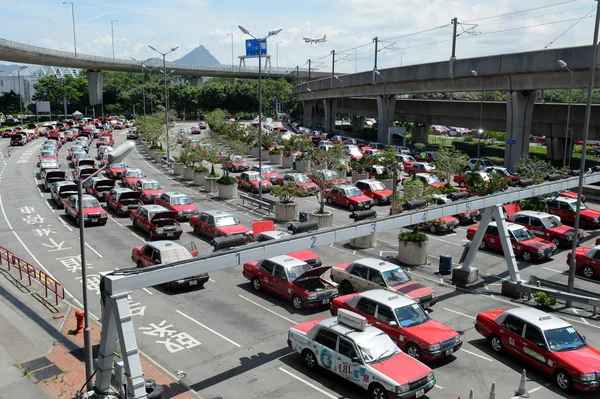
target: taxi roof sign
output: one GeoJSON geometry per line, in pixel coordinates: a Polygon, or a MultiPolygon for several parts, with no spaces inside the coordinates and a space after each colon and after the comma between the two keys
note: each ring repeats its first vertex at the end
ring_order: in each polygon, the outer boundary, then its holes
{"type": "Polygon", "coordinates": [[[551,315],[545,315],[547,316],[543,316],[539,317],[539,321],[549,320],[553,318],[552,317],[551,315]]]}
{"type": "Polygon", "coordinates": [[[343,309],[339,309],[337,318],[339,323],[343,324],[349,327],[356,329],[360,331],[365,331],[367,324],[367,319],[364,317],[356,313],[343,309]]]}

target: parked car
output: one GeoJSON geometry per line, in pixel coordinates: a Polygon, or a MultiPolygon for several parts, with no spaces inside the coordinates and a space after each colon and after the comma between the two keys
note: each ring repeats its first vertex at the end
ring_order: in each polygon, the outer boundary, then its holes
{"type": "MultiPolygon", "coordinates": [[[[312,267],[317,267],[322,266],[322,262],[320,257],[315,253],[309,250],[302,250],[289,253],[287,255],[295,258],[305,262],[312,267]]],[[[253,242],[262,242],[281,239],[281,238],[290,236],[290,234],[284,231],[276,230],[269,231],[264,231],[257,234],[253,237],[253,242]]]]}
{"type": "Polygon", "coordinates": [[[467,162],[466,170],[476,171],[477,170],[482,170],[485,168],[489,167],[494,166],[493,162],[491,160],[484,158],[470,158],[467,162]]]}
{"type": "MultiPolygon", "coordinates": [[[[424,173],[417,173],[416,175],[415,173],[415,178],[419,179],[425,186],[427,186],[435,188],[443,187],[447,183],[440,181],[438,177],[430,174],[424,173]]],[[[410,177],[404,177],[402,180],[403,183],[412,178],[412,176],[410,177]]]]}
{"type": "Polygon", "coordinates": [[[308,175],[311,180],[317,184],[320,182],[330,182],[336,185],[342,185],[347,183],[346,178],[341,176],[338,172],[334,170],[322,169],[318,169],[313,171],[308,175]]]}
{"type": "Polygon", "coordinates": [[[64,208],[64,201],[71,197],[73,195],[78,193],[77,186],[74,182],[69,180],[62,181],[56,182],[50,187],[51,196],[54,201],[59,208],[64,208]]]}
{"type": "Polygon", "coordinates": [[[446,216],[436,219],[425,222],[419,224],[419,228],[428,230],[434,234],[444,233],[448,233],[452,232],[459,227],[460,223],[456,217],[452,216],[446,216]]]}
{"type": "Polygon", "coordinates": [[[112,209],[119,216],[126,216],[144,204],[141,200],[141,192],[133,190],[129,188],[124,188],[118,187],[110,190],[105,197],[108,208],[112,209]]]}
{"type": "Polygon", "coordinates": [[[309,195],[319,191],[319,186],[314,183],[310,179],[306,174],[300,173],[287,173],[280,179],[279,184],[281,185],[288,182],[295,183],[297,187],[304,189],[309,195]]]}
{"type": "Polygon", "coordinates": [[[9,145],[12,146],[24,146],[27,142],[26,136],[22,134],[15,134],[10,136],[10,141],[9,145]]]}
{"type": "Polygon", "coordinates": [[[41,178],[41,183],[45,191],[49,191],[54,183],[64,181],[66,180],[66,171],[58,169],[46,169],[41,173],[40,180],[41,178]]]}
{"type": "Polygon", "coordinates": [[[78,180],[82,180],[94,174],[98,171],[98,170],[99,169],[85,165],[81,166],[76,169],[72,171],[72,178],[74,181],[78,180]]]}
{"type": "Polygon", "coordinates": [[[115,181],[111,179],[107,178],[101,177],[96,176],[89,179],[85,184],[85,191],[96,198],[100,201],[104,201],[107,193],[115,187],[115,181]]]}
{"type": "Polygon", "coordinates": [[[417,173],[421,174],[426,173],[433,173],[437,172],[437,168],[433,165],[425,162],[413,162],[413,163],[409,165],[405,165],[405,172],[410,175],[411,174],[417,173]]]}
{"type": "Polygon", "coordinates": [[[190,225],[193,229],[195,234],[199,236],[204,235],[211,238],[227,236],[237,234],[241,234],[245,236],[250,233],[234,216],[226,212],[215,210],[211,210],[207,211],[201,211],[199,215],[190,217],[190,225]]]}
{"type": "Polygon", "coordinates": [[[480,171],[467,171],[462,174],[456,174],[454,177],[454,182],[458,184],[460,188],[465,188],[466,186],[466,176],[472,174],[479,174],[483,180],[483,181],[488,182],[490,181],[490,177],[487,173],[480,171]]]}
{"type": "Polygon", "coordinates": [[[154,199],[155,204],[160,205],[168,209],[176,212],[176,219],[179,221],[189,220],[192,216],[200,214],[198,209],[192,202],[188,195],[178,192],[165,192],[154,199]]]}
{"type": "Polygon", "coordinates": [[[497,174],[507,179],[508,180],[508,184],[512,186],[519,185],[521,180],[515,173],[508,169],[503,167],[495,166],[489,166],[484,168],[483,167],[483,172],[488,174],[497,174]]]}
{"type": "Polygon", "coordinates": [[[120,163],[113,163],[109,164],[107,171],[107,174],[111,179],[120,180],[122,176],[122,173],[127,169],[127,165],[123,162],[118,162],[120,163]]]}
{"type": "MultiPolygon", "coordinates": [[[[108,215],[102,207],[97,199],[88,194],[83,194],[82,198],[83,220],[84,226],[87,224],[95,224],[106,225],[108,219],[108,215]]],[[[78,200],[78,195],[71,195],[67,200],[63,200],[66,215],[72,218],[78,225],[80,218],[78,200]]]]}
{"type": "MultiPolygon", "coordinates": [[[[559,217],[548,213],[531,211],[519,211],[511,216],[508,220],[512,222],[526,227],[534,234],[554,243],[557,247],[561,246],[571,247],[574,235],[574,229],[563,224],[559,217]]],[[[583,233],[579,230],[579,240],[583,239],[583,233]]]]}
{"type": "Polygon", "coordinates": [[[231,155],[226,163],[226,168],[231,172],[237,172],[248,171],[250,168],[249,164],[245,161],[243,157],[238,155],[231,155]]]}
{"type": "Polygon", "coordinates": [[[39,167],[41,162],[44,161],[58,161],[58,159],[57,155],[54,151],[51,150],[47,151],[41,151],[38,157],[38,161],[37,166],[39,167]]]}
{"type": "Polygon", "coordinates": [[[375,180],[359,180],[354,183],[354,186],[360,190],[365,195],[373,199],[375,205],[379,205],[386,204],[390,203],[392,198],[392,190],[388,189],[382,182],[375,180]]]}
{"type": "Polygon", "coordinates": [[[121,181],[124,187],[132,188],[138,180],[146,177],[142,170],[137,168],[126,168],[121,174],[121,181]]]}
{"type": "Polygon", "coordinates": [[[39,171],[40,175],[47,169],[58,169],[60,168],[60,164],[55,160],[40,161],[40,167],[39,171]]]}
{"type": "Polygon", "coordinates": [[[155,198],[161,195],[164,191],[163,187],[161,186],[159,182],[153,179],[144,178],[142,179],[138,179],[133,188],[133,189],[142,193],[142,201],[146,204],[153,204],[155,198]]]}
{"type": "Polygon", "coordinates": [[[270,191],[272,187],[272,183],[268,180],[261,176],[258,172],[252,171],[243,172],[236,177],[238,181],[238,188],[243,189],[250,191],[254,193],[258,193],[260,188],[259,186],[262,185],[262,191],[266,192],[270,191]]]}
{"type": "Polygon", "coordinates": [[[340,206],[347,207],[350,211],[370,209],[373,205],[374,201],[369,197],[363,194],[361,190],[354,186],[344,185],[339,185],[326,190],[325,193],[325,199],[328,204],[331,205],[335,204],[340,206]]]}
{"type": "MultiPolygon", "coordinates": [[[[558,216],[562,222],[573,224],[575,219],[577,203],[577,199],[559,196],[547,202],[548,208],[548,213],[558,216]]],[[[600,212],[589,208],[584,203],[580,203],[580,226],[584,229],[596,229],[600,227],[600,212]]]]}
{"type": "Polygon", "coordinates": [[[142,205],[135,210],[130,212],[130,218],[132,221],[134,227],[139,229],[148,233],[150,239],[152,240],[156,238],[165,238],[178,239],[182,235],[183,231],[179,223],[175,219],[177,213],[158,205],[142,205]]]}
{"type": "Polygon", "coordinates": [[[273,184],[278,184],[279,180],[280,178],[281,180],[281,175],[274,170],[273,167],[269,166],[262,166],[262,170],[259,170],[259,165],[256,165],[252,166],[251,171],[253,171],[257,172],[261,171],[263,178],[268,180],[273,184]]]}

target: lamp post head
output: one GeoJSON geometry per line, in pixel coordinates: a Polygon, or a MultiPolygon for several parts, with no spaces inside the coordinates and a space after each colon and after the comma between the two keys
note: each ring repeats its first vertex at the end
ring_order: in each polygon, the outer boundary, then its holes
{"type": "Polygon", "coordinates": [[[250,31],[242,25],[238,25],[238,27],[244,34],[248,34],[249,36],[250,32],[250,31]]]}
{"type": "Polygon", "coordinates": [[[140,62],[134,58],[135,57],[130,56],[131,59],[136,62],[140,62]]]}
{"type": "Polygon", "coordinates": [[[175,70],[172,70],[168,73],[171,74],[175,72],[175,70]]]}
{"type": "Polygon", "coordinates": [[[562,60],[558,60],[558,65],[562,68],[566,68],[568,64],[564,61],[562,60]]]}
{"type": "Polygon", "coordinates": [[[109,163],[118,163],[125,159],[130,152],[134,149],[135,145],[133,141],[127,141],[117,147],[112,151],[108,155],[108,159],[109,163]]]}
{"type": "Polygon", "coordinates": [[[276,35],[282,31],[282,28],[278,28],[276,29],[275,29],[271,31],[269,31],[267,37],[275,36],[276,35]]]}
{"type": "Polygon", "coordinates": [[[478,133],[480,134],[484,132],[484,130],[480,128],[479,130],[478,128],[478,133]]]}
{"type": "Polygon", "coordinates": [[[172,48],[171,51],[171,52],[176,51],[179,47],[180,46],[176,46],[172,48]]]}
{"type": "Polygon", "coordinates": [[[156,48],[151,45],[148,45],[149,48],[155,51],[158,51],[156,48]]]}
{"type": "Polygon", "coordinates": [[[473,70],[472,69],[471,74],[475,77],[477,77],[479,75],[477,71],[473,70]]]}
{"type": "Polygon", "coordinates": [[[312,93],[312,90],[309,88],[307,88],[307,91],[312,93]]]}

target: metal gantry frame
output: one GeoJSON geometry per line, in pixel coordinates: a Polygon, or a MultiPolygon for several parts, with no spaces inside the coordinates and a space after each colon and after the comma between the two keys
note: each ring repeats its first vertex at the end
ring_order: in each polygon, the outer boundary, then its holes
{"type": "MultiPolygon", "coordinates": [[[[103,305],[102,330],[95,385],[95,392],[109,392],[115,348],[118,339],[122,354],[128,386],[128,398],[145,398],[146,394],[135,333],[127,297],[133,291],[204,273],[208,273],[253,261],[301,250],[319,247],[376,233],[400,228],[476,209],[484,210],[482,219],[464,260],[462,270],[470,270],[486,229],[493,216],[497,222],[511,282],[521,282],[519,272],[510,240],[502,206],[516,201],[569,189],[578,186],[578,177],[566,179],[481,197],[472,197],[452,203],[404,213],[375,220],[360,221],[343,227],[331,228],[270,241],[252,244],[242,248],[203,254],[193,259],[154,267],[149,269],[132,268],[109,273],[102,278],[100,288],[103,305]]],[[[584,185],[600,182],[600,172],[584,176],[584,185]]]]}

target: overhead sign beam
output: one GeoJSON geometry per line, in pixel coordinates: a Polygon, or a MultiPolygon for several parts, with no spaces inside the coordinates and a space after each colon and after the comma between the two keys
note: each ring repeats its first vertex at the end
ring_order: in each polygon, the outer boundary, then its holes
{"type": "MultiPolygon", "coordinates": [[[[481,197],[472,197],[452,203],[404,213],[375,220],[366,220],[343,227],[330,228],[271,241],[253,244],[246,247],[214,253],[205,253],[194,259],[163,265],[147,269],[134,268],[116,271],[105,276],[101,283],[101,291],[110,296],[120,295],[142,288],[158,285],[192,276],[237,266],[248,262],[332,244],[375,233],[396,229],[447,216],[455,215],[466,211],[491,207],[572,188],[578,186],[578,176],[558,181],[481,197]]],[[[600,172],[584,176],[584,185],[600,182],[600,172]]]]}

